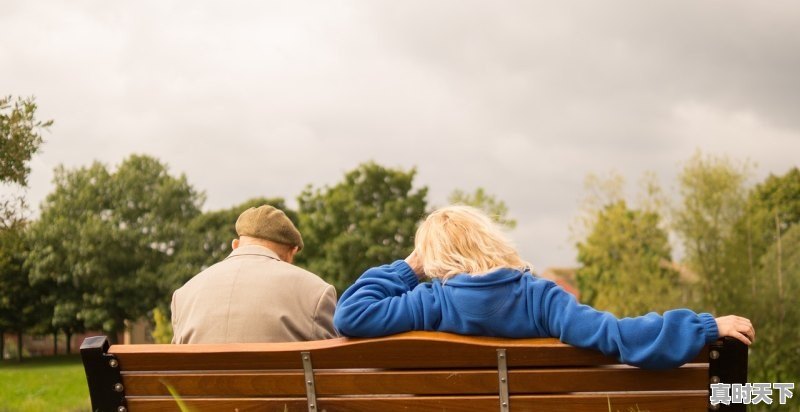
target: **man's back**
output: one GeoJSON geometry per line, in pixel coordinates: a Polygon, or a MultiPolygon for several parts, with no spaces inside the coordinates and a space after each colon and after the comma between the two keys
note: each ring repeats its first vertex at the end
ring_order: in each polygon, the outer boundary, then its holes
{"type": "Polygon", "coordinates": [[[277,342],[314,340],[331,338],[336,336],[332,321],[336,300],[335,289],[314,274],[280,260],[275,252],[261,246],[250,245],[239,247],[227,258],[197,275],[174,293],[172,303],[173,343],[222,343],[277,342]]]}

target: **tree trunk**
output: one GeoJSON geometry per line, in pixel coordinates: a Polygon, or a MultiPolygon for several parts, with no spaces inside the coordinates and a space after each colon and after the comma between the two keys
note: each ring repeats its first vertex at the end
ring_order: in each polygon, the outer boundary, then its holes
{"type": "Polygon", "coordinates": [[[23,354],[23,335],[22,331],[19,331],[17,337],[17,342],[18,362],[22,362],[23,354]]]}
{"type": "Polygon", "coordinates": [[[107,337],[110,344],[119,344],[119,334],[120,330],[124,330],[124,321],[116,321],[113,328],[108,331],[108,335],[107,337]]]}
{"type": "Polygon", "coordinates": [[[2,361],[6,358],[4,358],[5,350],[5,332],[4,330],[0,330],[0,361],[2,361]]]}
{"type": "Polygon", "coordinates": [[[71,342],[72,332],[70,331],[65,331],[66,337],[66,352],[68,355],[71,354],[71,342]]]}
{"type": "Polygon", "coordinates": [[[748,211],[747,218],[747,230],[746,228],[747,236],[748,260],[750,278],[751,282],[751,298],[755,299],[756,293],[756,276],[754,268],[752,248],[751,231],[751,223],[750,214],[748,211]]]}
{"type": "Polygon", "coordinates": [[[54,330],[53,333],[53,354],[54,356],[58,355],[58,335],[57,330],[54,330]]]}
{"type": "Polygon", "coordinates": [[[776,209],[775,214],[776,233],[777,237],[776,245],[777,247],[777,268],[778,306],[778,311],[779,315],[778,320],[778,335],[782,340],[783,336],[783,324],[785,316],[785,313],[783,305],[782,264],[782,252],[781,239],[780,218],[776,209]]]}

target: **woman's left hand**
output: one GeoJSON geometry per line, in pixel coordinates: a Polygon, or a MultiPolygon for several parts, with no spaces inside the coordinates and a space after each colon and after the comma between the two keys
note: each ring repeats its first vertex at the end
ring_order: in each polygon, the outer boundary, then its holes
{"type": "Polygon", "coordinates": [[[747,345],[751,345],[755,338],[755,331],[753,325],[749,319],[733,315],[715,318],[716,321],[720,337],[727,336],[735,338],[739,340],[747,345]]]}

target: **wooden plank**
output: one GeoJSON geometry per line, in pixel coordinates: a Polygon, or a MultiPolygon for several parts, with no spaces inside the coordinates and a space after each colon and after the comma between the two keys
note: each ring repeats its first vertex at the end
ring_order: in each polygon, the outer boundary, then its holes
{"type": "MultiPolygon", "coordinates": [[[[602,411],[623,412],[634,410],[668,412],[705,410],[708,402],[708,391],[686,391],[681,393],[615,394],[609,395],[597,394],[512,396],[510,400],[510,411],[542,411],[565,410],[576,412],[602,411]]],[[[382,412],[407,411],[443,411],[464,412],[482,410],[498,410],[499,406],[498,396],[469,396],[449,397],[421,396],[419,397],[384,397],[318,398],[317,410],[331,412],[372,412],[378,410],[382,412]]],[[[239,399],[207,398],[203,399],[183,398],[186,405],[196,411],[236,410],[241,412],[252,411],[308,411],[304,398],[249,398],[239,399]]],[[[169,398],[132,397],[127,400],[130,412],[179,411],[176,402],[169,398]]]]}
{"type": "MultiPolygon", "coordinates": [[[[616,360],[592,350],[580,349],[564,344],[553,338],[529,339],[506,339],[464,336],[437,332],[410,332],[404,334],[372,339],[349,339],[343,338],[320,341],[288,343],[204,345],[113,345],[108,352],[117,356],[124,370],[155,371],[160,370],[228,370],[279,369],[302,369],[299,351],[311,351],[314,369],[361,368],[404,368],[409,369],[491,367],[496,365],[496,348],[508,349],[508,367],[571,366],[584,366],[618,364],[616,360]]],[[[700,361],[707,362],[704,351],[698,357],[700,361]]]]}
{"type": "MultiPolygon", "coordinates": [[[[276,398],[271,399],[255,398],[234,399],[218,398],[192,399],[183,397],[182,401],[192,412],[215,411],[234,411],[239,412],[262,411],[288,412],[301,411],[308,412],[308,406],[305,398],[288,398],[284,399],[276,398]]],[[[127,397],[128,412],[182,412],[175,400],[171,398],[137,397],[127,397]]],[[[325,409],[317,409],[321,412],[325,409]]]]}
{"type": "MultiPolygon", "coordinates": [[[[688,365],[682,368],[663,371],[652,371],[629,367],[549,369],[540,370],[516,369],[509,370],[509,385],[511,394],[616,391],[650,391],[701,390],[708,388],[708,365],[688,365]]],[[[494,394],[498,392],[497,371],[492,369],[482,370],[431,371],[321,370],[315,373],[317,395],[426,394],[494,394]]],[[[169,395],[166,384],[171,385],[178,394],[185,396],[304,396],[306,389],[302,371],[278,372],[250,372],[202,373],[123,373],[123,382],[128,396],[160,396],[169,395]]]]}
{"type": "Polygon", "coordinates": [[[255,372],[205,373],[155,374],[151,373],[131,374],[123,374],[122,379],[125,390],[126,396],[163,396],[170,395],[167,385],[171,386],[178,395],[185,396],[196,396],[200,395],[209,397],[222,396],[240,397],[247,396],[305,396],[306,392],[304,376],[302,372],[295,371],[280,373],[255,372]]]}

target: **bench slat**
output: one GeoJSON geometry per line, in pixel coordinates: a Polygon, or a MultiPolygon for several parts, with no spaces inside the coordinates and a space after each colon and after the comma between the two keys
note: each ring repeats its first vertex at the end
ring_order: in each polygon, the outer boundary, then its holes
{"type": "MultiPolygon", "coordinates": [[[[663,371],[654,371],[628,367],[612,368],[582,368],[509,371],[509,388],[511,393],[526,394],[568,392],[701,390],[708,386],[708,365],[692,364],[678,369],[663,371]]],[[[315,372],[316,395],[419,394],[429,395],[440,394],[498,394],[498,375],[496,369],[481,370],[417,371],[342,371],[321,370],[315,372]]],[[[183,396],[261,396],[267,394],[275,396],[305,396],[306,387],[303,373],[299,371],[278,373],[270,372],[144,373],[123,373],[123,382],[128,396],[159,396],[170,395],[165,382],[183,396]]]]}
{"type": "MultiPolygon", "coordinates": [[[[677,393],[621,394],[605,395],[601,394],[550,395],[511,396],[510,400],[511,410],[542,411],[562,410],[567,406],[568,410],[576,412],[603,411],[611,411],[648,410],[667,412],[705,410],[708,402],[708,391],[686,391],[677,393]]],[[[377,410],[383,412],[406,411],[458,411],[495,410],[499,409],[498,396],[421,396],[419,397],[386,397],[318,398],[317,410],[331,412],[373,412],[377,410]]],[[[263,399],[254,398],[244,399],[230,399],[212,398],[198,399],[184,398],[183,402],[189,407],[199,411],[225,410],[252,411],[308,411],[305,398],[263,399]]],[[[162,398],[130,397],[128,401],[129,410],[139,412],[168,411],[179,411],[174,399],[162,398]]]]}
{"type": "MultiPolygon", "coordinates": [[[[410,332],[386,338],[364,339],[336,339],[308,342],[256,344],[196,345],[113,345],[108,352],[117,356],[124,370],[135,371],[151,371],[164,370],[164,365],[169,365],[169,370],[243,370],[266,369],[302,369],[299,351],[311,352],[314,369],[367,368],[419,369],[434,368],[472,368],[492,367],[497,365],[496,348],[507,348],[509,367],[587,366],[618,364],[616,360],[592,350],[575,348],[551,338],[541,339],[499,339],[471,337],[438,332],[410,332]]],[[[696,358],[702,362],[707,362],[707,351],[696,358]]]]}

